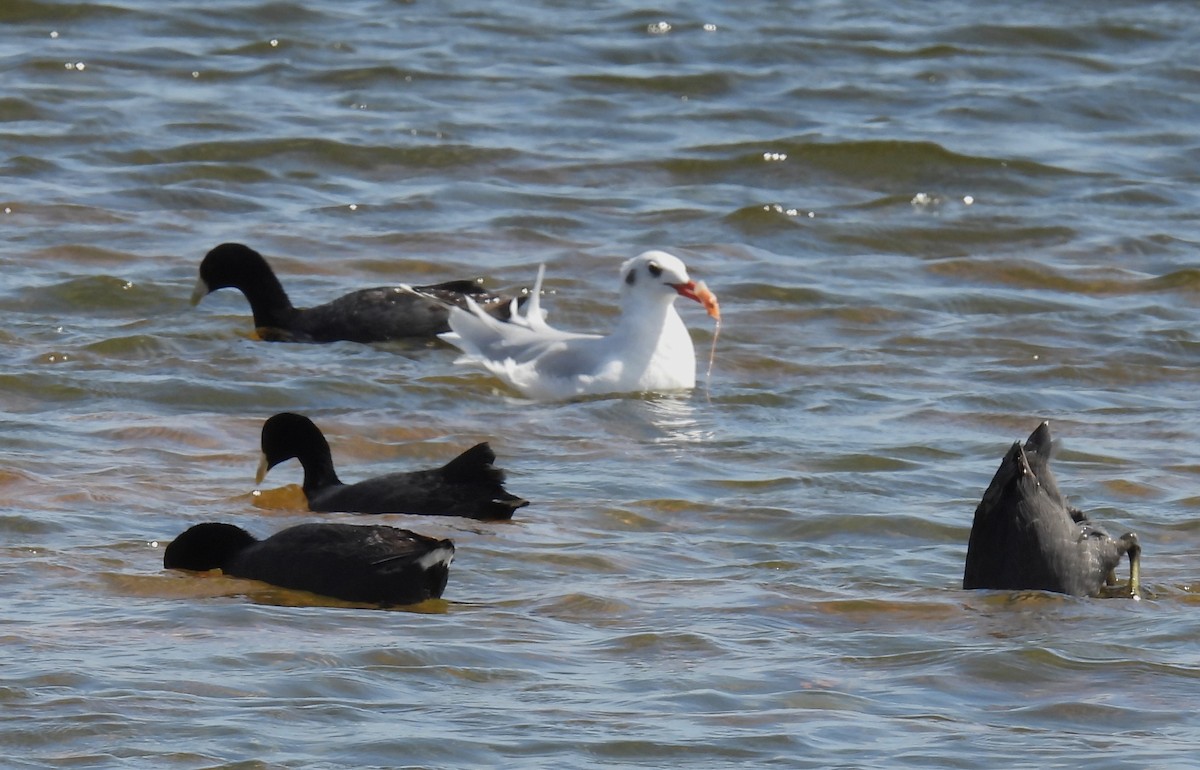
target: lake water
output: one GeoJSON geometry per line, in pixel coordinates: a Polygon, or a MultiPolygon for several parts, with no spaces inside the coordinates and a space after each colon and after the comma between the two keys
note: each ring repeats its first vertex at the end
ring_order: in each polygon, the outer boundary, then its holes
{"type": "MultiPolygon", "coordinates": [[[[1197,565],[1200,501],[1200,274],[1199,7],[1191,3],[751,2],[520,4],[370,0],[317,3],[5,0],[0,6],[0,233],[0,582],[0,739],[6,767],[282,768],[1193,767],[1200,739],[1197,565]],[[619,262],[652,247],[676,252],[719,295],[724,313],[712,374],[690,396],[530,403],[468,367],[443,343],[291,345],[252,340],[248,305],[235,291],[187,303],[202,255],[231,239],[265,252],[298,305],[316,304],[358,287],[482,276],[495,288],[527,287],[544,261],[552,324],[601,331],[613,321],[619,262]],[[284,409],[311,415],[327,432],[343,479],[439,465],[478,440],[491,440],[513,492],[533,501],[511,524],[390,515],[374,519],[457,542],[445,599],[405,612],[346,607],[234,579],[162,571],[162,546],[194,522],[232,521],[260,536],[305,521],[365,522],[360,516],[310,514],[297,505],[298,464],[279,466],[253,495],[260,424],[284,409]],[[1056,466],[1063,490],[1113,534],[1139,533],[1147,598],[1137,602],[959,590],[972,512],[1004,452],[1046,418],[1063,444],[1056,466]]],[[[715,330],[698,305],[679,303],[704,363],[715,330]]]]}

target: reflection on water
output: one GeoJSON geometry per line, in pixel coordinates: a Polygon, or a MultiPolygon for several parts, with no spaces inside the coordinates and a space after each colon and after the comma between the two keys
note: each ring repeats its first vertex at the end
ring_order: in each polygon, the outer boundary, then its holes
{"type": "Polygon", "coordinates": [[[269,510],[308,510],[308,501],[300,484],[289,484],[275,489],[255,489],[251,494],[251,504],[258,508],[269,510]]]}
{"type": "Polygon", "coordinates": [[[640,397],[607,398],[593,405],[592,416],[606,425],[616,438],[642,442],[665,444],[684,444],[704,441],[712,437],[712,423],[705,424],[704,405],[695,403],[695,399],[702,397],[697,394],[677,394],[640,397]]]}
{"type": "MultiPolygon", "coordinates": [[[[104,587],[115,594],[132,597],[155,598],[193,602],[222,598],[243,598],[257,604],[290,607],[314,607],[379,609],[376,605],[348,602],[303,591],[283,588],[258,581],[225,576],[219,570],[203,573],[164,570],[159,575],[110,573],[102,575],[104,587]]],[[[385,609],[424,614],[444,614],[450,609],[450,603],[443,599],[431,599],[417,604],[385,609]]]]}

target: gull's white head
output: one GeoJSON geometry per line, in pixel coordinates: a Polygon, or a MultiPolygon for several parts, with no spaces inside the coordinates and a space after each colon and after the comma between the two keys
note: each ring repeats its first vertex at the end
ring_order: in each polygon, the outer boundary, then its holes
{"type": "Polygon", "coordinates": [[[656,296],[673,299],[676,294],[700,302],[695,293],[695,284],[689,277],[686,266],[678,257],[661,250],[651,250],[627,261],[621,266],[621,293],[623,297],[649,297],[656,296]]]}

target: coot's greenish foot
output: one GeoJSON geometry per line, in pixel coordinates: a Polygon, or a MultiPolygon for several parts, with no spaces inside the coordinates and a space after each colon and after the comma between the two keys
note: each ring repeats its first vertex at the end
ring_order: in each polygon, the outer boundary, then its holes
{"type": "Polygon", "coordinates": [[[451,540],[432,538],[394,527],[339,524],[305,524],[285,529],[261,541],[240,527],[223,523],[202,523],[189,528],[168,545],[164,553],[164,568],[203,571],[218,569],[233,577],[258,580],[285,588],[301,590],[350,602],[387,606],[413,604],[442,597],[455,548],[451,540]]]}
{"type": "Polygon", "coordinates": [[[1127,533],[1118,540],[1127,546],[1127,555],[1129,563],[1130,577],[1128,583],[1120,583],[1117,577],[1115,567],[1106,578],[1106,584],[1102,587],[1100,595],[1106,598],[1130,598],[1139,599],[1143,596],[1140,584],[1140,565],[1141,549],[1136,533],[1127,533]]]}
{"type": "Polygon", "coordinates": [[[296,457],[304,468],[303,489],[311,510],[318,512],[395,513],[457,516],[485,520],[511,519],[515,510],[528,505],[528,501],[511,494],[504,488],[505,472],[494,466],[495,455],[486,442],[476,445],[440,468],[389,474],[346,485],[336,475],[329,445],[319,428],[306,416],[281,412],[264,422],[261,440],[262,456],[255,481],[260,484],[269,468],[296,457]]]}
{"type": "Polygon", "coordinates": [[[466,297],[498,318],[506,319],[511,315],[512,299],[486,292],[479,281],[458,280],[430,286],[409,286],[404,284],[360,290],[313,308],[295,308],[269,264],[260,253],[242,244],[224,243],[210,250],[201,263],[198,282],[191,297],[194,305],[208,294],[223,288],[233,288],[242,292],[250,303],[257,333],[263,340],[317,343],[347,341],[367,343],[410,338],[433,338],[449,330],[448,318],[451,307],[467,307],[466,297]]]}
{"type": "Polygon", "coordinates": [[[976,510],[965,564],[963,584],[964,589],[1043,590],[1080,596],[1097,596],[1110,593],[1121,558],[1127,555],[1130,563],[1130,582],[1122,594],[1137,596],[1140,590],[1140,547],[1136,535],[1128,533],[1115,541],[1077,509],[1068,506],[1049,467],[1053,443],[1048,423],[1041,423],[1023,446],[1018,441],[1010,448],[976,510]]]}

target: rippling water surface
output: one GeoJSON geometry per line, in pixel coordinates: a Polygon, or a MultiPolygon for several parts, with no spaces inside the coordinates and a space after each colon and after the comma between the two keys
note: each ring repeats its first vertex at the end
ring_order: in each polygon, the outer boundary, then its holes
{"type": "MultiPolygon", "coordinates": [[[[1197,7],[1184,2],[1023,4],[835,2],[647,6],[630,3],[296,2],[110,3],[11,0],[1,5],[0,343],[3,462],[0,466],[0,741],[9,766],[282,767],[1160,767],[1192,765],[1200,736],[1195,578],[1200,500],[1198,189],[1197,7]],[[545,261],[554,324],[597,331],[613,321],[618,263],[649,247],[677,252],[720,296],[725,317],[711,378],[690,396],[531,403],[462,366],[444,344],[290,346],[253,340],[247,303],[232,291],[187,304],[201,256],[228,239],[263,250],[301,306],[365,286],[480,276],[499,289],[527,286],[545,261]],[[477,440],[491,440],[515,492],[533,501],[511,524],[388,515],[382,521],[453,539],[459,547],[444,600],[401,612],[348,607],[235,579],[163,572],[162,546],[191,523],[221,519],[263,535],[303,520],[363,521],[297,507],[298,465],[283,465],[253,494],[259,426],[283,409],[310,414],[326,429],[344,479],[440,464],[477,440]],[[1139,532],[1149,597],[1139,602],[959,590],[972,511],[1006,448],[1044,418],[1060,437],[1059,483],[1112,532],[1139,532]]],[[[681,307],[703,361],[714,331],[699,307],[681,307]]]]}

